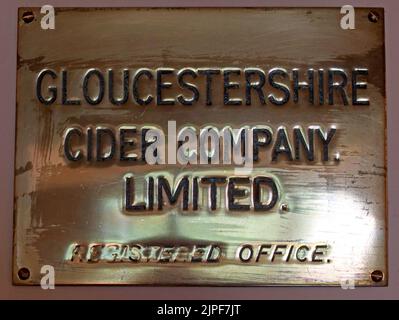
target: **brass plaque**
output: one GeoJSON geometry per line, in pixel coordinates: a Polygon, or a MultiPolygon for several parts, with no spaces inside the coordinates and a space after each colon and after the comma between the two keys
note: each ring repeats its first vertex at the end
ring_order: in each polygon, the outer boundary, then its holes
{"type": "Polygon", "coordinates": [[[20,8],[18,27],[18,62],[15,179],[15,219],[13,280],[15,284],[39,284],[44,275],[55,274],[55,285],[76,284],[139,285],[271,285],[382,286],[387,284],[387,266],[384,17],[383,9],[355,8],[355,25],[337,8],[239,8],[135,9],[56,8],[54,17],[36,9],[20,8]]]}

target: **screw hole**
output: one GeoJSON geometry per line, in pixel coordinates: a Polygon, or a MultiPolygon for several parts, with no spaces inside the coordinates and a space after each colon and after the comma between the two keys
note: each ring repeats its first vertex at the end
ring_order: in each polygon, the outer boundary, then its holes
{"type": "Polygon", "coordinates": [[[18,272],[18,277],[22,280],[27,280],[30,276],[30,272],[28,268],[22,267],[24,268],[20,268],[18,272]]]}
{"type": "Polygon", "coordinates": [[[368,17],[369,21],[374,23],[378,22],[379,18],[379,14],[378,13],[374,11],[370,11],[368,15],[368,17]]]}
{"type": "Polygon", "coordinates": [[[31,11],[27,11],[23,13],[22,18],[23,21],[28,24],[29,23],[31,23],[34,19],[35,18],[33,12],[31,11]]]}
{"type": "Polygon", "coordinates": [[[280,209],[285,212],[289,211],[289,209],[288,204],[284,203],[282,205],[281,203],[280,209]]]}
{"type": "Polygon", "coordinates": [[[371,277],[372,281],[377,282],[381,282],[383,280],[384,276],[383,272],[379,270],[376,270],[371,273],[371,277]]]}

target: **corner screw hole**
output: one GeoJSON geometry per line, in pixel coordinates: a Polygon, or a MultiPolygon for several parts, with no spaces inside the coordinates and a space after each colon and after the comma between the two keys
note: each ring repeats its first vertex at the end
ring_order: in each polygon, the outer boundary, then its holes
{"type": "Polygon", "coordinates": [[[34,19],[35,18],[33,12],[31,11],[25,11],[22,16],[22,20],[26,23],[28,24],[32,22],[34,19]]]}
{"type": "Polygon", "coordinates": [[[384,276],[383,272],[379,270],[376,270],[371,273],[371,278],[373,282],[381,282],[383,280],[384,276]]]}
{"type": "Polygon", "coordinates": [[[24,268],[20,268],[18,272],[18,277],[22,280],[27,280],[30,276],[30,272],[28,268],[22,267],[24,268]]]}
{"type": "Polygon", "coordinates": [[[368,17],[369,21],[374,23],[378,22],[379,18],[379,14],[377,12],[371,11],[370,11],[368,15],[368,17]]]}

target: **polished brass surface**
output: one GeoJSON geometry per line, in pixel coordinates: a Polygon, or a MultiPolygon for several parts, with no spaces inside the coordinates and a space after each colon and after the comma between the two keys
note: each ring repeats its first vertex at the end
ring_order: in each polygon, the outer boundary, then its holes
{"type": "MultiPolygon", "coordinates": [[[[159,285],[302,285],[385,286],[388,280],[386,240],[387,236],[386,211],[384,13],[382,9],[372,9],[380,18],[371,22],[369,8],[356,9],[356,29],[346,31],[340,27],[340,8],[222,9],[98,9],[56,8],[55,30],[42,30],[40,9],[21,9],[19,13],[15,185],[15,211],[13,280],[15,284],[40,284],[42,265],[54,266],[56,284],[159,285]],[[64,155],[64,140],[68,129],[79,128],[85,137],[87,128],[106,127],[117,132],[121,126],[156,127],[167,133],[170,120],[176,120],[177,130],[187,126],[201,128],[212,126],[220,130],[224,127],[268,126],[273,134],[270,146],[260,148],[259,159],[249,173],[242,173],[230,164],[192,165],[166,164],[152,165],[139,161],[133,162],[119,161],[119,153],[112,161],[69,161],[64,155]],[[282,96],[282,91],[265,84],[266,106],[260,103],[257,95],[253,95],[251,105],[245,105],[245,81],[242,75],[231,75],[231,81],[240,82],[240,88],[230,90],[231,97],[244,99],[242,105],[223,105],[223,77],[217,74],[213,80],[213,105],[206,105],[204,75],[188,81],[197,85],[201,98],[192,105],[157,105],[155,101],[145,106],[134,103],[129,81],[129,100],[121,106],[110,104],[108,97],[108,69],[114,69],[116,97],[121,98],[123,68],[130,71],[130,82],[138,68],[172,68],[176,70],[187,68],[239,68],[260,68],[267,73],[274,68],[286,68],[289,79],[275,78],[290,87],[290,100],[284,105],[270,104],[267,95],[282,96]],[[239,203],[250,205],[250,210],[232,211],[227,208],[227,184],[219,186],[216,210],[209,209],[208,186],[199,186],[199,210],[192,210],[191,193],[189,210],[182,210],[180,197],[176,205],[168,204],[161,209],[134,211],[126,210],[125,182],[128,175],[135,178],[135,195],[145,200],[147,178],[164,176],[170,182],[209,176],[244,177],[266,176],[275,181],[279,196],[273,208],[264,212],[255,211],[249,198],[254,191],[248,183],[239,203]],[[322,161],[322,144],[315,134],[315,159],[310,161],[301,156],[298,160],[281,155],[273,162],[272,154],[280,126],[285,127],[294,151],[293,131],[296,125],[305,128],[337,128],[329,148],[329,160],[322,161]],[[86,103],[82,93],[82,77],[93,67],[105,75],[105,97],[97,106],[86,103]],[[344,105],[340,95],[334,91],[334,104],[328,104],[327,70],[342,69],[348,76],[348,105],[344,105]],[[299,89],[299,102],[293,102],[292,76],[295,68],[299,69],[300,81],[307,81],[306,69],[315,69],[315,101],[310,104],[308,89],[299,89]],[[49,98],[49,85],[57,85],[57,101],[46,106],[37,99],[36,88],[38,75],[44,68],[56,72],[56,80],[47,75],[43,81],[43,94],[49,98]],[[368,76],[358,76],[359,83],[367,78],[367,88],[358,88],[358,98],[369,98],[369,105],[353,105],[352,71],[357,68],[368,69],[368,76]],[[68,71],[68,99],[81,98],[81,105],[62,104],[61,70],[68,71]],[[317,82],[318,69],[324,69],[324,104],[320,106],[317,82]],[[23,18],[24,12],[31,10],[35,18],[28,23],[23,18]],[[243,248],[241,260],[237,252],[243,248]],[[142,259],[136,262],[139,250],[142,259]]],[[[166,75],[165,80],[174,84],[163,92],[165,98],[177,97],[182,91],[188,98],[192,92],[178,87],[175,75],[166,75]]],[[[154,81],[141,81],[140,92],[155,95],[154,81]]],[[[94,81],[89,91],[94,92],[99,88],[94,81]]],[[[117,151],[121,145],[117,136],[117,151]]]]}

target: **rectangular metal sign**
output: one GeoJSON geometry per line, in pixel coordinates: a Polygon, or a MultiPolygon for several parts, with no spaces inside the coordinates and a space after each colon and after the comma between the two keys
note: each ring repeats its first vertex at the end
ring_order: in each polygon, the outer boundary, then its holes
{"type": "Polygon", "coordinates": [[[40,8],[20,8],[18,24],[17,107],[16,124],[14,261],[13,280],[15,284],[40,284],[44,276],[55,276],[55,284],[160,285],[304,285],[380,286],[387,284],[385,63],[384,58],[384,13],[382,9],[358,8],[341,13],[340,8],[227,8],[147,9],[125,8],[49,8],[41,14],[40,8]]]}

